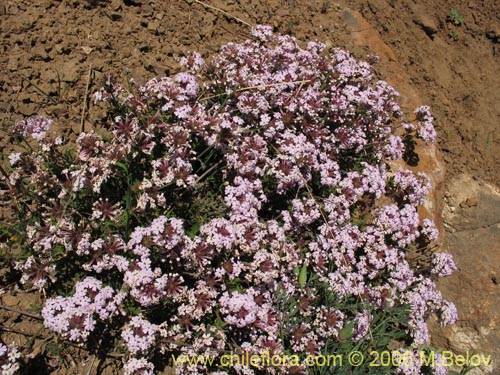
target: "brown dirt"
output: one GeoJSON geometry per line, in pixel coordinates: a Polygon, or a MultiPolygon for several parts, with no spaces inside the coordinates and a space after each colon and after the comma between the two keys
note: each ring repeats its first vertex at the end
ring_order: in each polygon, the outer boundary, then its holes
{"type": "MultiPolygon", "coordinates": [[[[355,44],[356,33],[368,30],[353,30],[346,7],[359,11],[392,49],[398,61],[406,70],[419,96],[432,107],[437,119],[439,143],[446,163],[448,181],[464,172],[500,186],[500,43],[500,9],[495,0],[445,1],[420,0],[416,6],[413,0],[346,0],[338,3],[333,1],[263,0],[206,0],[210,5],[225,10],[227,15],[205,6],[194,0],[0,0],[0,47],[3,52],[0,56],[0,150],[5,155],[10,149],[8,130],[15,120],[34,114],[45,114],[55,119],[61,132],[69,137],[79,133],[84,97],[97,89],[105,74],[111,74],[124,80],[132,78],[140,82],[156,76],[175,73],[179,68],[177,61],[186,52],[192,50],[201,52],[206,57],[216,52],[220,46],[229,41],[241,41],[249,36],[249,28],[234,18],[238,18],[253,25],[258,23],[274,25],[280,32],[293,34],[301,41],[315,39],[350,50],[358,57],[364,58],[370,51],[355,44]],[[452,8],[456,8],[464,21],[458,26],[446,21],[452,8]]],[[[24,331],[27,335],[4,331],[1,338],[9,342],[14,341],[32,353],[34,363],[30,373],[45,373],[40,369],[54,361],[59,373],[84,373],[89,366],[90,356],[77,349],[55,353],[42,360],[39,355],[51,343],[45,339],[51,334],[41,330],[34,344],[28,341],[40,326],[36,321],[8,311],[0,310],[0,324],[12,330],[24,331]]],[[[2,303],[29,312],[31,304],[38,304],[35,297],[17,291],[2,272],[0,276],[6,292],[2,297],[2,303]]],[[[95,126],[103,117],[103,111],[91,104],[85,114],[85,130],[95,126]]],[[[388,78],[389,71],[380,66],[381,77],[388,78]]],[[[113,361],[107,361],[111,364],[105,371],[114,372],[113,361]]]]}
{"type": "MultiPolygon", "coordinates": [[[[93,89],[97,87],[104,74],[110,73],[123,79],[132,78],[143,81],[156,75],[170,74],[178,70],[177,60],[188,50],[197,50],[207,56],[217,51],[221,45],[231,40],[239,41],[247,37],[249,28],[229,16],[205,7],[192,0],[159,1],[95,0],[34,1],[4,0],[1,30],[2,35],[0,64],[3,73],[0,77],[0,119],[5,129],[14,119],[42,112],[56,119],[65,131],[79,131],[83,101],[89,70],[92,65],[93,89]]],[[[275,25],[281,32],[288,32],[303,40],[318,39],[334,46],[348,48],[362,58],[366,52],[355,47],[342,12],[345,6],[359,11],[374,27],[395,53],[398,60],[405,67],[422,99],[431,105],[438,120],[439,141],[450,175],[465,171],[500,185],[500,132],[496,131],[500,120],[500,44],[500,8],[492,1],[447,2],[419,1],[417,6],[411,1],[371,1],[349,0],[342,4],[326,1],[265,1],[259,0],[219,1],[211,0],[211,4],[251,24],[262,23],[275,25]],[[446,21],[447,15],[455,6],[465,21],[458,27],[446,21]]],[[[87,119],[89,125],[100,119],[100,113],[91,109],[87,119]]]]}

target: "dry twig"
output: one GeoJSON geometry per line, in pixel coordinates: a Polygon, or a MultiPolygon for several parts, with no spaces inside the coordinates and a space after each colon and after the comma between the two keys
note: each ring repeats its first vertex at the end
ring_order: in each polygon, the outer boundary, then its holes
{"type": "Polygon", "coordinates": [[[43,320],[44,319],[40,316],[36,314],[19,310],[14,308],[8,307],[0,304],[0,309],[2,309],[11,312],[26,316],[39,320],[43,320]]]}
{"type": "Polygon", "coordinates": [[[228,17],[232,18],[243,24],[244,24],[250,27],[254,27],[252,25],[245,21],[221,9],[207,4],[199,0],[195,0],[193,1],[207,8],[209,8],[216,11],[221,13],[228,17]]]}
{"type": "Polygon", "coordinates": [[[92,68],[92,64],[90,64],[87,79],[86,89],[85,93],[81,119],[80,128],[80,133],[84,133],[84,125],[87,107],[88,105],[88,96],[91,80],[92,68]]]}

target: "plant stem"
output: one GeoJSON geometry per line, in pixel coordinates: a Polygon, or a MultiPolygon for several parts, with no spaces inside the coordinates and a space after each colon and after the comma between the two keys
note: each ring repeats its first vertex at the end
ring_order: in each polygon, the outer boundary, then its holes
{"type": "Polygon", "coordinates": [[[41,320],[43,320],[44,319],[40,316],[39,315],[28,312],[23,311],[13,308],[5,306],[0,304],[0,308],[7,311],[16,313],[22,315],[30,317],[34,319],[41,320]]]}
{"type": "Polygon", "coordinates": [[[92,68],[92,64],[90,64],[87,79],[86,89],[85,93],[81,119],[80,128],[80,133],[84,133],[84,129],[85,117],[88,104],[88,97],[89,89],[91,81],[92,68]]]}

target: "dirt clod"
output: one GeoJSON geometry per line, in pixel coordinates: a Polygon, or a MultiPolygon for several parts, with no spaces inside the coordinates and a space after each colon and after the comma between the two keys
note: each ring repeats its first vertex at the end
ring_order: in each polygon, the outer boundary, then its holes
{"type": "Polygon", "coordinates": [[[7,307],[14,307],[18,305],[19,305],[19,298],[15,296],[8,294],[6,294],[2,296],[2,300],[3,304],[7,307]]]}

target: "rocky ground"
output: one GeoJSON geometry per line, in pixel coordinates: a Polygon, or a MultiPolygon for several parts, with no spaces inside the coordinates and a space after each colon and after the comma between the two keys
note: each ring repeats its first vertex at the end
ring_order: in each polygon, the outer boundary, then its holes
{"type": "MultiPolygon", "coordinates": [[[[434,344],[459,352],[471,351],[491,354],[493,362],[489,367],[477,369],[476,373],[500,374],[499,298],[500,294],[500,195],[497,190],[500,185],[500,9],[494,0],[446,1],[378,0],[312,1],[284,0],[208,0],[204,3],[193,0],[0,0],[0,68],[0,148],[3,154],[11,151],[8,130],[15,120],[34,114],[45,114],[54,119],[62,134],[72,138],[84,128],[89,130],[103,119],[103,110],[85,102],[100,85],[106,73],[124,80],[132,78],[140,82],[156,76],[175,73],[179,69],[178,60],[186,51],[195,50],[207,57],[226,42],[243,40],[249,36],[249,25],[260,23],[274,25],[280,32],[293,34],[301,41],[317,39],[330,46],[346,48],[360,58],[373,53],[382,57],[377,72],[403,93],[403,105],[430,104],[437,118],[438,146],[443,162],[435,149],[428,150],[427,166],[420,166],[432,173],[437,189],[429,208],[435,218],[439,219],[444,202],[445,246],[455,256],[459,271],[441,283],[444,296],[457,303],[461,321],[449,330],[434,329],[434,344]]],[[[113,373],[119,366],[120,358],[95,359],[79,349],[64,350],[47,339],[48,335],[36,320],[18,313],[13,310],[31,311],[31,306],[39,304],[37,297],[20,291],[1,274],[3,287],[2,304],[11,309],[0,311],[3,338],[31,349],[30,373],[84,373],[90,369],[113,373]]]]}
{"type": "Polygon", "coordinates": [[[440,281],[440,288],[445,295],[455,303],[460,314],[460,321],[452,327],[441,329],[435,328],[434,341],[437,346],[447,347],[456,352],[487,353],[492,356],[492,366],[476,373],[499,373],[500,347],[499,343],[500,305],[500,190],[496,186],[474,178],[467,174],[462,174],[450,180],[445,198],[444,223],[446,230],[446,245],[454,255],[458,269],[453,275],[440,281]]]}

